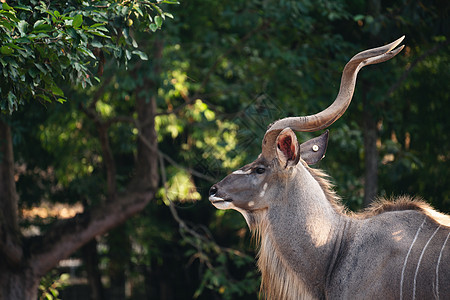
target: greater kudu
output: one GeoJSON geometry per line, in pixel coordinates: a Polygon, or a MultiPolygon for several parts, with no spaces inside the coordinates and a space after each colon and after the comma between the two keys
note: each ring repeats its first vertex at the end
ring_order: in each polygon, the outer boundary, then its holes
{"type": "Polygon", "coordinates": [[[358,214],[348,213],[338,199],[324,173],[308,166],[319,161],[324,155],[328,139],[328,131],[318,137],[299,145],[294,131],[315,131],[328,127],[343,114],[351,101],[356,81],[357,72],[364,66],[385,61],[399,53],[403,47],[395,48],[402,42],[403,37],[393,43],[359,53],[348,62],[343,71],[339,94],[331,106],[319,113],[311,116],[286,118],[277,121],[269,127],[263,139],[262,152],[256,160],[229,175],[210,189],[210,200],[215,207],[221,209],[235,209],[241,213],[260,243],[258,266],[262,274],[261,292],[264,297],[274,299],[450,299],[450,217],[434,210],[424,202],[403,197],[392,201],[381,200],[370,209],[358,214]]]}

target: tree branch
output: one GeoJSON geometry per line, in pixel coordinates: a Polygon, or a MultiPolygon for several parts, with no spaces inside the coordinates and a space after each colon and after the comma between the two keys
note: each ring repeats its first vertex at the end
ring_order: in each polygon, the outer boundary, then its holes
{"type": "Polygon", "coordinates": [[[125,221],[130,217],[140,211],[154,198],[155,190],[133,190],[117,196],[114,201],[110,201],[105,205],[98,206],[89,211],[77,215],[70,219],[57,221],[42,237],[35,238],[29,241],[29,247],[31,252],[30,261],[31,268],[37,276],[42,276],[52,268],[62,259],[66,258],[77,249],[97,235],[103,234],[112,228],[125,221]]]}

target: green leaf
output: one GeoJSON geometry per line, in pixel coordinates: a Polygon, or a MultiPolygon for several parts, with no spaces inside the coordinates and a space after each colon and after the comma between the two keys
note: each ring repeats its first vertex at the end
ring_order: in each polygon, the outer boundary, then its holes
{"type": "Polygon", "coordinates": [[[76,28],[80,27],[83,22],[83,18],[82,15],[77,15],[73,18],[73,21],[72,25],[75,29],[76,28]]]}
{"type": "Polygon", "coordinates": [[[8,101],[8,104],[10,112],[11,112],[16,109],[17,109],[17,98],[15,94],[11,91],[10,90],[7,97],[8,101]]]}
{"type": "Polygon", "coordinates": [[[151,23],[149,27],[151,31],[156,32],[156,31],[158,28],[158,27],[155,23],[151,23]]]}
{"type": "Polygon", "coordinates": [[[51,103],[51,99],[47,96],[43,94],[39,94],[36,96],[41,98],[45,101],[51,103]]]}
{"type": "Polygon", "coordinates": [[[172,14],[170,13],[165,12],[162,14],[172,19],[174,18],[172,14]]]}
{"type": "Polygon", "coordinates": [[[39,71],[44,74],[48,73],[47,72],[40,64],[36,63],[34,64],[39,71]]]}
{"type": "Polygon", "coordinates": [[[21,5],[14,6],[14,9],[18,9],[32,12],[32,8],[29,6],[22,5],[21,5]]]}
{"type": "Polygon", "coordinates": [[[5,10],[9,10],[7,11],[12,10],[13,10],[13,8],[9,6],[5,1],[3,4],[2,2],[2,9],[5,10]]]}
{"type": "Polygon", "coordinates": [[[91,44],[92,47],[98,48],[102,48],[103,46],[103,44],[98,41],[92,41],[91,44]]]}
{"type": "Polygon", "coordinates": [[[131,37],[132,42],[132,46],[135,48],[138,48],[138,45],[135,39],[131,37]]]}
{"type": "Polygon", "coordinates": [[[6,11],[2,11],[2,15],[6,17],[7,17],[15,22],[19,22],[19,20],[16,16],[13,10],[13,12],[6,11]]]}
{"type": "Polygon", "coordinates": [[[159,29],[162,25],[162,18],[160,16],[156,16],[155,19],[155,23],[158,27],[159,29]]]}
{"type": "Polygon", "coordinates": [[[100,32],[94,31],[91,32],[91,33],[97,36],[100,36],[101,37],[110,39],[111,37],[100,32]]]}
{"type": "Polygon", "coordinates": [[[20,50],[24,50],[24,48],[18,46],[12,43],[7,43],[6,46],[8,46],[14,49],[20,50]]]}
{"type": "Polygon", "coordinates": [[[78,40],[79,38],[79,36],[75,29],[71,27],[69,27],[68,29],[67,27],[67,32],[74,40],[78,40]]]}
{"type": "Polygon", "coordinates": [[[31,43],[31,40],[29,38],[25,37],[22,37],[17,39],[14,41],[18,44],[27,44],[31,43]]]}
{"type": "Polygon", "coordinates": [[[132,53],[139,56],[141,60],[145,60],[144,61],[148,60],[148,58],[147,54],[143,52],[138,50],[134,50],[133,52],[132,50],[132,53]]]}
{"type": "Polygon", "coordinates": [[[85,54],[86,55],[90,56],[91,58],[96,59],[96,58],[92,51],[89,49],[85,47],[80,46],[79,48],[78,46],[78,50],[85,54]]]}
{"type": "Polygon", "coordinates": [[[158,13],[158,14],[162,15],[163,12],[160,7],[159,7],[155,5],[156,6],[153,6],[156,10],[158,13]]]}
{"type": "Polygon", "coordinates": [[[140,6],[134,5],[133,7],[140,16],[143,17],[144,15],[142,11],[139,7],[140,6]]]}
{"type": "Polygon", "coordinates": [[[53,27],[49,24],[47,24],[45,20],[39,20],[34,24],[33,28],[33,32],[39,32],[37,33],[47,32],[53,30],[53,27]]]}
{"type": "MultiPolygon", "coordinates": [[[[96,23],[88,27],[91,28],[95,28],[100,27],[106,25],[103,23],[96,23]]],[[[104,27],[102,28],[105,30],[106,30],[104,27]]]]}
{"type": "Polygon", "coordinates": [[[30,68],[28,71],[28,73],[32,78],[36,78],[37,75],[40,74],[39,70],[38,70],[34,68],[30,68]]]}
{"type": "Polygon", "coordinates": [[[127,60],[131,60],[132,54],[131,56],[131,52],[128,50],[125,51],[125,52],[127,60]]]}
{"type": "Polygon", "coordinates": [[[14,53],[14,49],[8,46],[2,46],[0,49],[1,54],[6,55],[10,55],[14,53]]]}
{"type": "Polygon", "coordinates": [[[21,37],[23,37],[27,34],[26,33],[28,27],[28,23],[26,21],[22,20],[18,22],[18,24],[17,28],[18,28],[21,35],[21,37]]]}
{"type": "Polygon", "coordinates": [[[39,20],[35,22],[33,28],[35,28],[45,23],[45,21],[43,20],[39,20]]]}
{"type": "Polygon", "coordinates": [[[55,84],[51,86],[51,90],[53,93],[53,94],[61,97],[64,96],[64,92],[55,84]]]}
{"type": "Polygon", "coordinates": [[[0,17],[0,27],[4,27],[6,28],[10,31],[12,31],[14,28],[14,23],[11,22],[5,18],[6,19],[1,19],[0,17]]]}

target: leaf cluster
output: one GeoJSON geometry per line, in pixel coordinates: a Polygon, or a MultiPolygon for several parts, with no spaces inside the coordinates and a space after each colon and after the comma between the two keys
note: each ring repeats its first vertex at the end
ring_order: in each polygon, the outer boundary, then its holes
{"type": "Polygon", "coordinates": [[[160,5],[176,3],[172,1],[151,2],[147,1],[75,1],[59,2],[27,1],[3,3],[0,12],[0,63],[2,79],[0,83],[0,110],[11,113],[28,100],[36,99],[42,102],[63,102],[67,100],[62,88],[62,83],[68,81],[75,85],[80,85],[84,88],[99,81],[98,77],[102,74],[106,55],[110,55],[119,63],[127,64],[134,56],[147,61],[147,55],[141,51],[133,35],[134,30],[153,32],[161,28],[163,21],[166,17],[172,18],[171,14],[163,11],[160,5]],[[94,67],[99,67],[96,75],[94,67]]]}

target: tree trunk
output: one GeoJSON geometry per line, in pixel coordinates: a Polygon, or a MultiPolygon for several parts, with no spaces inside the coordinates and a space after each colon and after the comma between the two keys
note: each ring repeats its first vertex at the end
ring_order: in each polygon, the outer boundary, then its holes
{"type": "MultiPolygon", "coordinates": [[[[364,145],[365,181],[365,188],[363,204],[364,207],[368,207],[376,198],[378,191],[378,161],[377,138],[378,138],[377,121],[376,116],[372,113],[374,110],[374,106],[368,98],[367,96],[371,87],[369,84],[364,85],[363,114],[364,122],[363,126],[364,134],[364,145]]],[[[367,2],[367,13],[377,19],[381,11],[381,4],[380,0],[371,0],[367,2]]],[[[377,32],[371,32],[372,42],[376,41],[377,32]]]]}
{"type": "MultiPolygon", "coordinates": [[[[135,91],[136,103],[136,111],[138,115],[138,123],[140,127],[140,136],[147,140],[157,141],[157,134],[155,130],[155,116],[157,112],[156,99],[157,91],[160,84],[153,79],[149,78],[149,73],[152,78],[159,78],[161,71],[160,61],[162,57],[163,43],[157,39],[153,45],[154,52],[152,61],[153,67],[151,71],[146,71],[144,67],[136,69],[134,76],[142,78],[142,85],[137,87],[135,91]]],[[[149,148],[142,140],[138,140],[137,164],[136,173],[134,180],[133,185],[153,187],[157,186],[159,181],[158,165],[154,163],[154,159],[158,157],[158,152],[157,147],[149,148]]],[[[155,147],[158,144],[154,143],[155,147]]]]}
{"type": "Polygon", "coordinates": [[[364,122],[363,126],[364,138],[364,154],[365,176],[364,195],[363,206],[368,207],[377,196],[378,184],[378,162],[377,139],[377,123],[375,118],[371,111],[373,110],[373,106],[369,104],[366,96],[364,96],[363,114],[364,122]]]}
{"type": "Polygon", "coordinates": [[[0,299],[10,300],[21,299],[37,299],[38,295],[39,278],[31,274],[30,270],[20,269],[6,269],[2,266],[0,266],[1,270],[0,275],[0,299]]]}
{"type": "Polygon", "coordinates": [[[36,299],[39,280],[33,275],[32,271],[23,264],[24,259],[20,233],[18,223],[18,197],[16,191],[14,176],[14,160],[11,131],[10,127],[5,120],[0,118],[0,299],[36,299]]]}
{"type": "Polygon", "coordinates": [[[109,297],[113,299],[125,299],[126,272],[128,271],[129,259],[131,255],[131,243],[128,235],[126,231],[126,227],[122,225],[109,232],[107,238],[107,242],[109,250],[108,253],[109,262],[108,267],[108,272],[110,279],[110,290],[109,297]]]}
{"type": "Polygon", "coordinates": [[[99,262],[97,250],[97,241],[95,238],[83,246],[81,250],[83,259],[87,274],[90,290],[90,294],[91,300],[102,300],[106,299],[104,290],[103,285],[101,281],[101,273],[99,269],[99,262]]]}
{"type": "Polygon", "coordinates": [[[14,176],[14,160],[11,131],[9,126],[5,121],[0,118],[0,238],[0,259],[1,261],[5,260],[5,263],[14,265],[19,263],[22,258],[22,251],[20,243],[20,233],[18,223],[18,197],[16,191],[14,176]]]}

